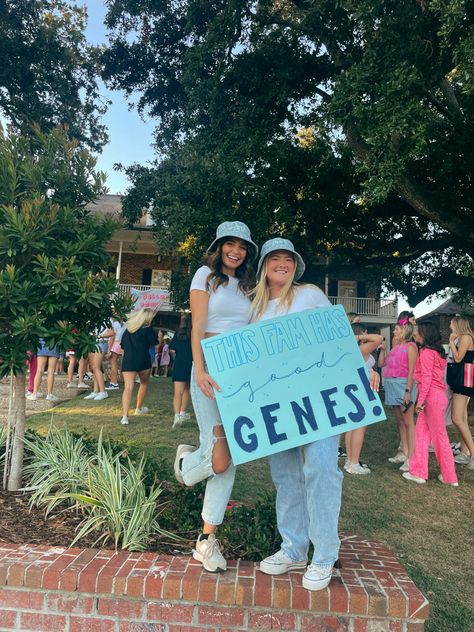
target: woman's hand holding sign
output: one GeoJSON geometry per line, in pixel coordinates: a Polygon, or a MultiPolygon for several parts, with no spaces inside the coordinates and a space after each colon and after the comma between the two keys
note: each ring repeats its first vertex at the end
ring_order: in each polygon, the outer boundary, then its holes
{"type": "Polygon", "coordinates": [[[211,376],[207,372],[203,371],[204,372],[196,372],[195,375],[196,383],[205,396],[211,399],[215,399],[215,395],[214,390],[220,392],[221,389],[211,376]]]}

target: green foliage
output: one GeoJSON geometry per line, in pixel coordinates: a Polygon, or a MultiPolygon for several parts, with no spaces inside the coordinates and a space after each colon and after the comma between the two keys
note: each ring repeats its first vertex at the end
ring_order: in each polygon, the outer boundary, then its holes
{"type": "Polygon", "coordinates": [[[58,125],[68,124],[70,136],[95,150],[100,149],[107,140],[105,128],[100,121],[100,115],[105,112],[107,103],[99,94],[97,79],[99,64],[99,48],[87,44],[85,37],[86,9],[64,0],[36,0],[32,3],[21,0],[4,0],[0,4],[0,21],[1,25],[0,54],[2,62],[0,69],[0,112],[7,117],[16,131],[30,136],[30,125],[35,120],[45,132],[58,125]]]}
{"type": "Polygon", "coordinates": [[[107,24],[111,30],[110,47],[104,52],[104,75],[112,87],[140,93],[139,108],[159,118],[156,140],[159,161],[152,167],[131,166],[128,171],[133,183],[124,207],[131,219],[148,202],[152,203],[159,248],[177,251],[184,257],[183,270],[190,261],[193,267],[219,221],[236,218],[249,222],[257,240],[278,233],[294,239],[311,264],[329,255],[334,276],[363,265],[366,276],[384,280],[389,289],[402,291],[412,304],[446,287],[472,289],[474,244],[472,166],[474,162],[474,100],[472,72],[474,51],[472,3],[465,0],[423,1],[324,0],[319,3],[269,0],[208,3],[192,0],[176,3],[157,3],[152,0],[109,0],[107,24]]]}
{"type": "Polygon", "coordinates": [[[156,516],[158,499],[161,493],[161,487],[153,485],[147,490],[143,481],[145,462],[143,457],[136,466],[128,457],[124,462],[109,449],[104,447],[100,438],[98,445],[95,462],[89,466],[88,478],[83,492],[66,494],[69,498],[74,499],[83,508],[85,516],[78,528],[78,532],[72,544],[79,542],[85,535],[98,531],[99,535],[95,544],[102,543],[112,540],[116,548],[131,550],[146,550],[150,537],[157,533],[173,538],[177,537],[160,528],[156,516]]]}
{"type": "MultiPolygon", "coordinates": [[[[59,431],[53,425],[44,439],[36,436],[24,438],[25,447],[29,454],[28,464],[24,467],[24,473],[28,480],[28,484],[23,490],[31,495],[29,500],[30,506],[45,506],[46,516],[63,503],[66,494],[77,493],[82,490],[87,479],[89,468],[95,458],[90,453],[81,438],[68,431],[67,427],[59,431]]],[[[76,502],[67,497],[71,504],[76,502]]]]}
{"type": "Polygon", "coordinates": [[[36,128],[33,142],[21,136],[0,136],[0,375],[6,375],[12,367],[15,373],[24,372],[26,351],[37,347],[39,337],[44,337],[50,345],[59,345],[63,350],[73,347],[82,355],[93,349],[95,345],[93,330],[107,322],[113,313],[123,313],[129,305],[118,297],[116,280],[106,271],[110,260],[104,248],[115,227],[114,223],[89,214],[85,206],[103,191],[103,174],[94,172],[95,159],[67,137],[65,131],[59,128],[45,135],[36,128]]]}

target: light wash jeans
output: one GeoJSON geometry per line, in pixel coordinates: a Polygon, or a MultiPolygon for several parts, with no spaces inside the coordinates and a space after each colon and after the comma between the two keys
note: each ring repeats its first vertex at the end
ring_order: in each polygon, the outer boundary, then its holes
{"type": "Polygon", "coordinates": [[[213,525],[221,525],[233,487],[235,476],[235,467],[232,463],[223,474],[214,474],[212,467],[212,453],[216,438],[213,431],[214,426],[223,424],[215,400],[211,400],[205,396],[196,384],[194,371],[193,367],[191,375],[190,389],[194,411],[200,430],[200,446],[196,451],[186,455],[183,459],[181,470],[185,484],[190,486],[207,479],[202,514],[203,521],[213,525]]]}
{"type": "Polygon", "coordinates": [[[332,564],[337,560],[340,543],[338,535],[338,522],[341,503],[342,483],[343,475],[338,466],[338,436],[333,436],[301,447],[274,454],[269,457],[271,475],[276,488],[276,507],[278,528],[282,539],[282,550],[294,561],[307,560],[310,540],[314,546],[313,564],[318,565],[332,564]]]}

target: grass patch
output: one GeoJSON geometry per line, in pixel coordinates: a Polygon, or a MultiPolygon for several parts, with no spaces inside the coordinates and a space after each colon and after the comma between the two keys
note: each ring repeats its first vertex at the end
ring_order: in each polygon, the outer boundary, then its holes
{"type": "MultiPolygon", "coordinates": [[[[472,543],[474,472],[458,466],[459,489],[444,486],[436,480],[438,470],[434,457],[430,457],[430,481],[424,487],[409,483],[402,478],[397,466],[387,462],[387,457],[394,454],[398,441],[395,424],[392,420],[369,427],[363,457],[374,473],[368,477],[345,476],[340,529],[386,542],[405,565],[410,575],[431,602],[432,612],[426,632],[468,632],[474,628],[474,561],[472,543]]],[[[172,465],[177,444],[198,442],[197,424],[193,419],[176,430],[171,430],[173,415],[171,404],[172,380],[161,378],[152,381],[146,403],[154,413],[130,418],[130,426],[120,426],[121,410],[120,393],[111,392],[108,400],[96,402],[76,398],[49,411],[35,415],[28,420],[29,427],[45,435],[52,420],[58,428],[67,423],[69,430],[97,438],[102,427],[105,436],[127,445],[142,449],[145,455],[164,461],[166,470],[172,478],[172,465]]],[[[233,499],[255,503],[274,492],[266,459],[238,467],[233,499]]]]}

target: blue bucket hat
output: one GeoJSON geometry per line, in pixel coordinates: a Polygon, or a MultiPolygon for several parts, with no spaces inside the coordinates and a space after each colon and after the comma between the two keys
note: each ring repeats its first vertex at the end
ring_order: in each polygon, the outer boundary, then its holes
{"type": "Polygon", "coordinates": [[[291,252],[295,256],[296,262],[296,267],[294,279],[296,282],[302,276],[305,270],[305,265],[301,256],[298,252],[295,251],[293,244],[290,240],[278,237],[267,241],[262,246],[256,274],[259,275],[265,258],[272,252],[280,250],[291,252]]]}
{"type": "Polygon", "coordinates": [[[257,258],[259,248],[252,240],[250,230],[245,223],[238,221],[228,221],[220,224],[217,228],[216,233],[216,237],[207,250],[208,253],[212,252],[216,249],[218,240],[228,237],[233,237],[241,239],[249,245],[249,254],[252,260],[257,258]]]}

